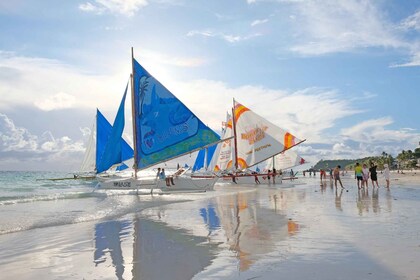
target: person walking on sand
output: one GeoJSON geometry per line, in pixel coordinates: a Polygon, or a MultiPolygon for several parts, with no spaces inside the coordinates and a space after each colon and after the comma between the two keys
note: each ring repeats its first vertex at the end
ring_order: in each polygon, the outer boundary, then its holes
{"type": "Polygon", "coordinates": [[[369,173],[370,171],[370,176],[372,183],[373,188],[375,187],[375,183],[376,181],[376,186],[379,188],[377,177],[377,167],[371,160],[370,164],[369,173]]]}
{"type": "Polygon", "coordinates": [[[340,174],[340,170],[341,166],[339,165],[337,165],[334,169],[333,173],[335,182],[335,186],[337,189],[337,181],[339,182],[342,189],[344,189],[343,185],[341,181],[340,174]]]}
{"type": "Polygon", "coordinates": [[[320,180],[322,185],[323,183],[323,178],[325,182],[326,180],[326,171],[324,169],[320,169],[320,180]]]}
{"type": "Polygon", "coordinates": [[[362,185],[362,186],[365,185],[367,189],[368,187],[369,173],[369,169],[368,169],[366,164],[363,164],[362,173],[363,178],[362,185]]]}
{"type": "MultiPolygon", "coordinates": [[[[358,162],[357,162],[354,171],[355,169],[355,179],[357,179],[357,183],[358,189],[361,189],[361,186],[360,185],[363,180],[362,172],[362,168],[358,162]]],[[[363,183],[362,186],[363,188],[363,183]]]]}
{"type": "Polygon", "coordinates": [[[383,172],[386,182],[386,187],[389,188],[390,184],[390,171],[388,165],[389,164],[384,164],[384,168],[383,172]]]}

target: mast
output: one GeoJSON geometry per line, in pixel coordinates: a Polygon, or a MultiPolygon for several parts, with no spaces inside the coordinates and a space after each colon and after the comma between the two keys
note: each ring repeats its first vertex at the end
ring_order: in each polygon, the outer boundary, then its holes
{"type": "Polygon", "coordinates": [[[134,62],[133,47],[131,47],[131,52],[132,72],[130,76],[131,78],[131,91],[132,111],[132,116],[133,136],[133,140],[134,160],[134,164],[133,166],[135,179],[137,179],[138,162],[137,143],[137,123],[135,106],[134,85],[134,62]]]}
{"type": "Polygon", "coordinates": [[[272,159],[273,167],[273,171],[275,168],[275,156],[273,156],[272,159]]]}
{"type": "Polygon", "coordinates": [[[238,168],[238,161],[237,144],[236,126],[235,111],[235,101],[233,97],[232,119],[232,123],[234,135],[234,152],[235,168],[235,172],[238,168]]]}

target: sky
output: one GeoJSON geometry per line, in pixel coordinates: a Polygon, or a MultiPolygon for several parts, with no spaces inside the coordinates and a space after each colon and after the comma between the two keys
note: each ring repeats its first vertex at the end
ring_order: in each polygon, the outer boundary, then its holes
{"type": "MultiPolygon", "coordinates": [[[[306,142],[293,149],[312,164],[322,159],[354,159],[366,156],[378,156],[384,151],[394,156],[403,150],[414,150],[420,143],[420,0],[342,0],[213,0],[71,0],[67,1],[45,0],[0,1],[0,170],[34,170],[77,171],[80,167],[97,107],[112,124],[131,72],[131,46],[138,62],[185,104],[205,123],[219,133],[227,111],[231,110],[232,98],[306,142]]],[[[126,125],[125,138],[130,142],[131,136],[130,125],[126,125]]],[[[128,110],[126,124],[130,124],[131,118],[128,110]]]]}

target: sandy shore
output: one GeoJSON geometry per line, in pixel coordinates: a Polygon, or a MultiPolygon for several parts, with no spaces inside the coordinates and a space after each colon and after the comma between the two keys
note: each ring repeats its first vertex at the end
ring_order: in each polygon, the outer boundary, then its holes
{"type": "MultiPolygon", "coordinates": [[[[337,190],[329,184],[320,185],[319,178],[302,178],[299,185],[266,186],[252,187],[219,185],[213,193],[161,196],[147,198],[132,196],[120,196],[128,204],[149,205],[113,219],[43,228],[9,234],[0,235],[0,268],[3,279],[231,279],[420,279],[420,218],[420,174],[401,174],[391,173],[391,189],[382,188],[358,191],[354,178],[349,174],[342,179],[347,190],[337,190]]],[[[380,177],[380,185],[384,186],[384,180],[380,177]]]]}

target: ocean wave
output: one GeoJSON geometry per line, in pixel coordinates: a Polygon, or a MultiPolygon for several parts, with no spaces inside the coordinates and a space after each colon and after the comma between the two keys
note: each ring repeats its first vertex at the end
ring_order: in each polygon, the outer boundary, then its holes
{"type": "Polygon", "coordinates": [[[42,195],[22,196],[6,196],[0,197],[0,205],[8,205],[24,203],[29,203],[41,201],[51,201],[58,200],[73,199],[77,199],[95,197],[105,197],[108,195],[104,193],[94,192],[69,192],[65,193],[58,193],[42,195]]]}

